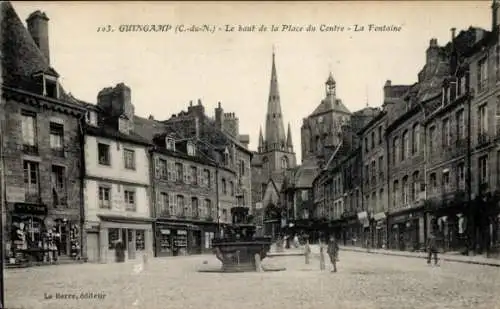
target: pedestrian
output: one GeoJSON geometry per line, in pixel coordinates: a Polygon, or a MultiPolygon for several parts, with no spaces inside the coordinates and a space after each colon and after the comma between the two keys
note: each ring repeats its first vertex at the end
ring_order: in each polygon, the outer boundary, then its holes
{"type": "Polygon", "coordinates": [[[335,236],[331,235],[330,238],[328,245],[327,252],[328,254],[333,267],[332,273],[333,272],[337,272],[337,267],[336,265],[338,258],[339,247],[336,239],[335,236]]]}
{"type": "Polygon", "coordinates": [[[434,265],[437,265],[438,263],[438,255],[437,250],[436,237],[433,232],[429,236],[428,240],[427,249],[428,253],[427,260],[427,264],[431,265],[431,261],[432,255],[434,258],[434,265]]]}

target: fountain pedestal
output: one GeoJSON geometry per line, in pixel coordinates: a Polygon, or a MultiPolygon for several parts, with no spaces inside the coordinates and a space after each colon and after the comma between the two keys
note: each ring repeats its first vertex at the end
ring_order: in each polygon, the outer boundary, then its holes
{"type": "Polygon", "coordinates": [[[216,257],[222,262],[222,271],[229,272],[256,271],[256,266],[255,255],[258,254],[261,262],[265,258],[271,247],[271,237],[255,237],[256,226],[248,223],[248,208],[240,207],[235,207],[231,209],[233,225],[226,227],[223,232],[223,236],[212,239],[212,244],[216,257]]]}

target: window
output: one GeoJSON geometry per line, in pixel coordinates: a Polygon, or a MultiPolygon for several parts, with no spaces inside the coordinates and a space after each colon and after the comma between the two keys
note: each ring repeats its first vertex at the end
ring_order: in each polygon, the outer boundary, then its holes
{"type": "Polygon", "coordinates": [[[36,114],[30,112],[24,111],[21,113],[22,131],[22,136],[24,148],[24,151],[31,152],[37,152],[37,145],[36,141],[37,137],[36,120],[36,114]]]}
{"type": "Polygon", "coordinates": [[[443,173],[442,180],[442,184],[443,190],[444,192],[448,192],[450,189],[450,174],[448,170],[444,170],[443,173]]]}
{"type": "Polygon", "coordinates": [[[384,189],[382,189],[384,188],[380,189],[379,196],[379,206],[378,210],[381,211],[383,211],[384,207],[384,189]]]}
{"type": "Polygon", "coordinates": [[[109,166],[110,164],[110,149],[109,145],[101,143],[98,143],[98,161],[100,165],[105,165],[109,166]]]}
{"type": "Polygon", "coordinates": [[[302,190],[301,193],[301,197],[302,201],[308,201],[308,191],[306,190],[302,190]]]}
{"type": "Polygon", "coordinates": [[[163,159],[159,159],[159,166],[160,178],[164,180],[167,180],[168,178],[168,174],[167,161],[163,159]]]}
{"type": "Polygon", "coordinates": [[[480,135],[485,134],[487,133],[488,129],[487,124],[488,126],[487,119],[487,104],[482,104],[484,105],[479,106],[478,111],[478,131],[480,135]]]}
{"type": "Polygon", "coordinates": [[[125,169],[134,170],[135,170],[135,151],[133,150],[128,149],[124,149],[124,157],[125,169]]]}
{"type": "Polygon", "coordinates": [[[480,185],[487,184],[488,182],[488,175],[489,177],[488,170],[488,156],[486,155],[487,156],[483,156],[478,159],[479,173],[479,181],[480,185]]]}
{"type": "Polygon", "coordinates": [[[403,191],[402,192],[402,201],[404,206],[407,206],[409,203],[409,185],[408,176],[404,176],[402,182],[403,191]]]}
{"type": "Polygon", "coordinates": [[[57,81],[55,78],[55,77],[44,76],[45,89],[44,94],[45,96],[58,99],[58,86],[57,81]]]}
{"type": "Polygon", "coordinates": [[[136,250],[140,251],[144,251],[145,249],[145,231],[143,230],[135,230],[136,234],[136,250]]]}
{"type": "Polygon", "coordinates": [[[227,193],[227,187],[226,180],[223,178],[221,181],[222,188],[222,192],[225,196],[227,193]]]}
{"type": "Polygon", "coordinates": [[[372,160],[371,165],[371,173],[372,183],[375,184],[376,182],[376,161],[374,160],[372,160]]]}
{"type": "Polygon", "coordinates": [[[34,195],[38,196],[39,194],[39,167],[38,163],[29,161],[24,161],[23,166],[24,164],[24,182],[25,186],[26,194],[30,195],[34,195]]]}
{"type": "Polygon", "coordinates": [[[198,198],[194,197],[191,200],[192,214],[193,218],[197,218],[199,217],[199,213],[198,198]]]}
{"type": "Polygon", "coordinates": [[[51,176],[52,188],[53,202],[55,206],[60,205],[66,205],[66,193],[65,178],[66,180],[65,173],[65,168],[61,166],[52,165],[52,171],[51,176]]]}
{"type": "Polygon", "coordinates": [[[369,150],[369,144],[368,137],[365,137],[364,141],[365,143],[365,152],[368,152],[369,150]]]}
{"type": "Polygon", "coordinates": [[[167,138],[166,141],[166,148],[169,150],[175,151],[175,143],[174,139],[170,138],[167,138]]]}
{"type": "Polygon", "coordinates": [[[435,126],[431,126],[429,129],[429,154],[431,155],[434,153],[435,149],[434,150],[435,144],[436,132],[436,128],[435,126]]]}
{"type": "Polygon", "coordinates": [[[381,125],[380,127],[379,125],[378,130],[379,144],[382,144],[383,134],[383,129],[381,125]]]}
{"type": "Polygon", "coordinates": [[[392,160],[395,165],[397,163],[400,156],[399,151],[400,151],[399,138],[397,137],[396,136],[393,140],[393,156],[392,160]]]}
{"type": "Polygon", "coordinates": [[[128,211],[135,211],[136,209],[136,204],[135,191],[129,190],[124,190],[124,195],[125,209],[128,211]]]}
{"type": "Polygon", "coordinates": [[[495,47],[495,66],[496,80],[499,80],[500,78],[500,45],[497,44],[495,47]]]}
{"type": "Polygon", "coordinates": [[[467,90],[467,80],[466,76],[462,76],[464,77],[461,77],[459,83],[460,81],[459,90],[460,88],[460,93],[462,94],[466,94],[467,90]]]}
{"type": "Polygon", "coordinates": [[[232,181],[230,181],[230,196],[234,196],[234,190],[235,192],[234,188],[235,190],[234,186],[234,182],[232,181]]]}
{"type": "Polygon", "coordinates": [[[187,152],[189,156],[194,156],[195,154],[195,148],[194,146],[190,141],[187,145],[187,152]]]}
{"type": "Polygon", "coordinates": [[[485,57],[478,61],[477,70],[477,91],[479,92],[486,89],[488,81],[488,70],[487,57],[485,57]]]}
{"type": "MultiPolygon", "coordinates": [[[[378,159],[378,166],[379,170],[380,180],[383,180],[384,178],[384,158],[382,154],[378,159]]],[[[352,177],[351,176],[349,173],[348,178],[352,177]]]]}
{"type": "Polygon", "coordinates": [[[210,175],[210,171],[205,169],[204,172],[204,179],[203,179],[205,187],[210,188],[211,186],[210,175]]]}
{"type": "Polygon", "coordinates": [[[433,172],[430,176],[430,186],[431,192],[435,193],[437,190],[437,175],[434,173],[433,172]]]}
{"type": "Polygon", "coordinates": [[[63,156],[64,154],[63,150],[64,148],[64,129],[63,125],[51,122],[50,125],[50,146],[54,155],[59,156],[63,156]]]}
{"type": "Polygon", "coordinates": [[[399,184],[398,180],[395,180],[393,184],[393,207],[395,207],[396,208],[399,201],[399,184]]]}
{"type": "Polygon", "coordinates": [[[207,199],[205,201],[205,213],[207,218],[213,218],[213,214],[212,209],[211,200],[207,199]]]}
{"type": "Polygon", "coordinates": [[[183,177],[183,167],[182,163],[175,163],[176,174],[176,178],[178,182],[182,182],[184,178],[183,177]]]}
{"type": "Polygon", "coordinates": [[[115,248],[115,244],[120,240],[123,240],[120,233],[121,231],[121,229],[117,228],[109,228],[108,231],[108,248],[111,250],[115,248]]]}
{"type": "Polygon", "coordinates": [[[412,154],[415,154],[419,152],[420,144],[420,123],[419,125],[418,123],[414,125],[412,131],[412,154]]]}
{"type": "Polygon", "coordinates": [[[401,160],[404,160],[410,157],[410,145],[409,134],[407,130],[403,132],[403,142],[402,147],[401,160]]]}
{"type": "Polygon", "coordinates": [[[240,160],[240,176],[244,176],[245,174],[245,162],[242,160],[240,160]]]}
{"type": "Polygon", "coordinates": [[[373,149],[375,146],[375,131],[372,131],[371,136],[371,148],[373,149]]]}
{"type": "Polygon", "coordinates": [[[460,163],[457,167],[457,178],[458,188],[461,190],[465,190],[465,167],[464,163],[460,163]]]}
{"type": "Polygon", "coordinates": [[[101,208],[106,208],[110,209],[111,207],[111,188],[107,186],[99,186],[98,192],[99,206],[101,208]]]}
{"type": "Polygon", "coordinates": [[[443,118],[442,129],[442,143],[443,147],[447,147],[451,145],[451,140],[450,123],[449,118],[445,118],[444,120],[443,118]]]}
{"type": "Polygon", "coordinates": [[[170,214],[171,216],[170,210],[169,197],[168,193],[162,192],[161,191],[160,196],[161,214],[169,216],[170,214]]]}
{"type": "Polygon", "coordinates": [[[283,156],[281,161],[282,169],[287,169],[288,167],[288,158],[285,156],[283,156]]]}
{"type": "Polygon", "coordinates": [[[365,164],[365,169],[364,167],[365,172],[365,176],[364,178],[366,183],[368,183],[370,179],[369,170],[369,165],[367,164],[365,164]]]}
{"type": "Polygon", "coordinates": [[[465,126],[464,109],[457,111],[456,116],[456,123],[457,129],[456,127],[457,136],[457,140],[458,140],[466,138],[465,126]]]}
{"type": "Polygon", "coordinates": [[[227,209],[223,209],[222,212],[224,222],[228,222],[229,221],[228,218],[229,220],[227,209]]]}
{"type": "Polygon", "coordinates": [[[415,171],[412,176],[413,186],[412,184],[411,196],[411,200],[414,201],[418,200],[419,198],[419,194],[421,190],[419,176],[419,172],[417,171],[415,171]]]}
{"type": "Polygon", "coordinates": [[[177,195],[177,208],[176,215],[181,216],[185,216],[186,214],[184,200],[184,196],[180,195],[177,195]]]}
{"type": "Polygon", "coordinates": [[[190,171],[191,169],[191,184],[196,185],[198,185],[198,174],[197,167],[195,166],[191,166],[190,171]]]}

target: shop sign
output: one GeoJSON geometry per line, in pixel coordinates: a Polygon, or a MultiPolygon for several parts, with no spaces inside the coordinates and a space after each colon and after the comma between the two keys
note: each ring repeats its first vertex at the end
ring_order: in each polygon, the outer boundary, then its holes
{"type": "Polygon", "coordinates": [[[21,203],[25,202],[25,191],[24,187],[20,187],[6,186],[6,198],[7,202],[17,203],[21,203]]]}
{"type": "Polygon", "coordinates": [[[160,233],[166,235],[170,235],[170,233],[171,233],[169,229],[160,229],[160,233]]]}
{"type": "Polygon", "coordinates": [[[386,216],[385,212],[382,212],[374,214],[373,218],[374,218],[375,221],[379,221],[385,219],[386,217],[386,216]]]}
{"type": "Polygon", "coordinates": [[[14,206],[14,212],[18,213],[27,214],[38,214],[43,215],[47,214],[47,206],[45,205],[38,204],[20,203],[16,203],[14,206]]]}
{"type": "Polygon", "coordinates": [[[177,230],[177,235],[187,235],[187,231],[185,230],[177,230]]]}

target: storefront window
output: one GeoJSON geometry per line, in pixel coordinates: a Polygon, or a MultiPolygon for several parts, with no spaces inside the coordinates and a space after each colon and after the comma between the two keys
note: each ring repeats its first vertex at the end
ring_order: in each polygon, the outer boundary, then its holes
{"type": "Polygon", "coordinates": [[[159,236],[160,244],[160,252],[165,253],[171,252],[171,239],[170,241],[171,235],[170,237],[171,231],[168,229],[161,229],[160,232],[160,238],[159,236]]]}
{"type": "Polygon", "coordinates": [[[110,249],[114,249],[115,247],[116,241],[117,243],[120,238],[120,229],[115,228],[112,228],[108,229],[108,248],[110,249]]]}
{"type": "Polygon", "coordinates": [[[214,238],[215,234],[214,232],[205,232],[205,249],[207,249],[211,248],[212,240],[214,238]]]}
{"type": "Polygon", "coordinates": [[[136,230],[136,250],[145,250],[145,231],[143,230],[136,230]]]}

